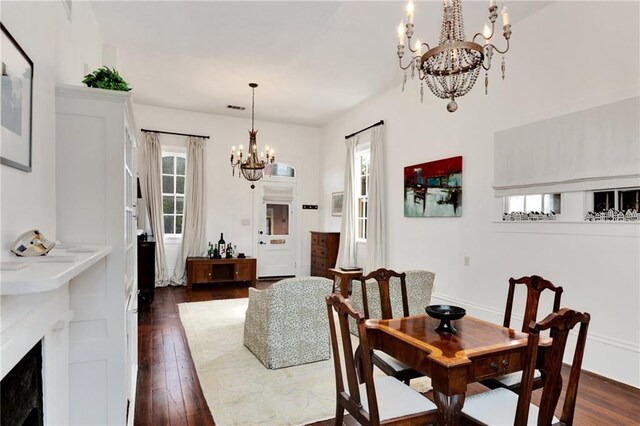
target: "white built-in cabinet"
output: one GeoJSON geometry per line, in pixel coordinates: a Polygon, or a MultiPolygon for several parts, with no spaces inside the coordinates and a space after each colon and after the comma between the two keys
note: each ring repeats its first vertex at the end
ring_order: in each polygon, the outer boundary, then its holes
{"type": "Polygon", "coordinates": [[[73,312],[73,318],[69,326],[70,423],[74,425],[121,425],[127,423],[127,414],[132,418],[137,374],[137,352],[136,193],[136,132],[130,93],[72,86],[58,86],[56,90],[56,193],[57,239],[63,243],[101,244],[111,246],[112,252],[91,269],[75,278],[69,284],[70,308],[73,312]]]}

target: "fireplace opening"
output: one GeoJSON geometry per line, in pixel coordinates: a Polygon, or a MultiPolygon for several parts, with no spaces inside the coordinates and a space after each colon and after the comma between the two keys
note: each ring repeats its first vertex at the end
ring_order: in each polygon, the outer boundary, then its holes
{"type": "Polygon", "coordinates": [[[0,382],[0,426],[6,426],[43,426],[43,394],[42,371],[42,344],[40,340],[0,382]]]}

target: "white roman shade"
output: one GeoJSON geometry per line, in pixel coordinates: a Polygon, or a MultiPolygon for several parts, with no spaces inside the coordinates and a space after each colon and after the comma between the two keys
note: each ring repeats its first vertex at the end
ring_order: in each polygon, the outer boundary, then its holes
{"type": "Polygon", "coordinates": [[[264,182],[263,187],[263,203],[288,203],[293,201],[293,187],[289,185],[270,185],[264,182]]]}
{"type": "Polygon", "coordinates": [[[640,186],[640,97],[634,97],[625,100],[497,132],[494,136],[494,187],[496,196],[557,192],[579,191],[611,188],[640,186]]]}

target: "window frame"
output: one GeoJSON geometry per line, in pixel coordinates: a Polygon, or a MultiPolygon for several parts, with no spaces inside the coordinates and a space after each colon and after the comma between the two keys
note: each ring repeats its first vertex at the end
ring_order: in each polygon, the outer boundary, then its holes
{"type": "MultiPolygon", "coordinates": [[[[600,193],[613,192],[613,207],[609,207],[615,210],[625,212],[628,210],[624,208],[621,208],[620,203],[621,193],[626,192],[636,191],[640,191],[640,187],[621,187],[615,188],[601,189],[590,191],[590,202],[586,210],[587,212],[591,212],[596,213],[601,211],[595,209],[595,194],[600,193]]],[[[608,209],[603,210],[608,212],[608,209]]],[[[638,209],[635,211],[640,211],[638,209]]]]}
{"type": "Polygon", "coordinates": [[[166,157],[173,157],[174,159],[173,166],[174,172],[173,174],[165,173],[161,166],[161,194],[163,202],[163,212],[162,210],[163,225],[162,229],[165,230],[165,216],[173,216],[174,221],[173,226],[174,233],[170,233],[164,232],[164,236],[170,239],[181,239],[184,231],[184,202],[186,186],[186,178],[187,162],[186,153],[166,150],[162,152],[161,161],[166,157]],[[174,200],[174,213],[164,213],[164,196],[172,196],[174,200]],[[164,176],[173,176],[173,192],[171,193],[164,191],[164,176]],[[183,158],[185,162],[185,174],[181,175],[177,174],[177,158],[183,158]],[[183,193],[176,192],[177,188],[177,177],[184,177],[184,182],[183,193]],[[176,212],[177,200],[178,197],[182,197],[183,205],[182,213],[180,214],[176,212]],[[175,233],[177,217],[182,217],[181,233],[175,233]]]}
{"type": "Polygon", "coordinates": [[[368,234],[368,212],[369,190],[370,165],[371,151],[371,147],[369,142],[360,144],[356,147],[354,159],[354,166],[356,169],[357,181],[356,190],[356,194],[354,194],[354,200],[355,206],[354,210],[356,225],[356,237],[355,241],[361,243],[366,243],[368,234]],[[361,162],[363,156],[368,156],[368,161],[367,172],[364,176],[362,172],[361,162]],[[363,176],[365,179],[365,195],[361,193],[362,187],[361,183],[363,176]],[[360,215],[360,204],[362,201],[364,205],[364,215],[360,215]]]}
{"type": "Polygon", "coordinates": [[[555,215],[558,216],[562,213],[562,193],[542,193],[538,194],[528,194],[508,195],[503,197],[503,214],[510,214],[516,211],[510,211],[510,202],[513,197],[524,197],[523,204],[523,208],[522,212],[529,213],[538,210],[527,209],[527,197],[537,196],[541,197],[540,202],[541,207],[540,212],[546,214],[553,210],[555,215]],[[551,207],[545,207],[545,199],[548,195],[551,200],[551,207]],[[558,198],[558,205],[557,207],[553,201],[556,195],[558,198]]]}

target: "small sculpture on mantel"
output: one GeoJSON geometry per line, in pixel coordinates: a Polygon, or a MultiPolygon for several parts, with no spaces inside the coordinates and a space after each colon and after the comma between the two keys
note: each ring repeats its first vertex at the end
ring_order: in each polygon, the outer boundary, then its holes
{"type": "Polygon", "coordinates": [[[55,242],[47,240],[37,229],[33,229],[22,234],[16,239],[12,246],[11,251],[18,256],[26,257],[39,256],[45,255],[55,246],[55,242]]]}

